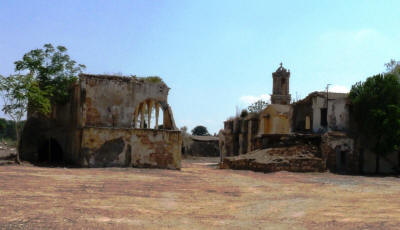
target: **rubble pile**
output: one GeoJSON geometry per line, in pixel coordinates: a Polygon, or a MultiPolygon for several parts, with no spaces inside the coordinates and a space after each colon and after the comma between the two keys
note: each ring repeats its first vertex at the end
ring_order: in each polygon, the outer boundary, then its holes
{"type": "Polygon", "coordinates": [[[294,145],[296,146],[272,148],[257,150],[249,153],[237,156],[224,158],[220,168],[238,169],[243,170],[250,170],[264,172],[286,171],[295,172],[323,172],[325,169],[325,163],[322,158],[317,157],[320,151],[318,147],[314,145],[294,145]]]}
{"type": "Polygon", "coordinates": [[[16,159],[16,149],[13,147],[12,147],[0,142],[0,165],[14,164],[16,159]]]}

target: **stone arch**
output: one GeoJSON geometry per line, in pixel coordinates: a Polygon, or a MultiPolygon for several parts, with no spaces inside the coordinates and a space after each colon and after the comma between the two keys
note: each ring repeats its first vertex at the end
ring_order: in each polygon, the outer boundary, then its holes
{"type": "Polygon", "coordinates": [[[151,124],[153,109],[155,112],[155,120],[154,129],[159,129],[159,120],[160,110],[161,108],[163,119],[163,124],[162,129],[176,130],[177,129],[172,115],[172,111],[168,103],[162,101],[158,101],[153,99],[146,99],[137,105],[134,112],[133,121],[133,128],[144,128],[153,129],[151,124]],[[146,121],[147,118],[147,123],[146,121]]]}

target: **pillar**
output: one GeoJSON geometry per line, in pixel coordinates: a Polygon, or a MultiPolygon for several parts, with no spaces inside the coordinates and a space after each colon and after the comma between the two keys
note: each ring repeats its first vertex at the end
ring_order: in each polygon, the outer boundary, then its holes
{"type": "Polygon", "coordinates": [[[145,107],[143,103],[140,105],[140,109],[141,121],[140,128],[144,128],[144,117],[145,117],[144,115],[145,111],[145,107]]]}
{"type": "Polygon", "coordinates": [[[138,105],[135,109],[134,114],[134,116],[133,123],[134,121],[133,128],[137,128],[137,123],[139,110],[139,106],[138,105]]]}
{"type": "Polygon", "coordinates": [[[150,129],[151,127],[151,118],[152,110],[153,102],[154,101],[151,100],[147,101],[147,107],[148,115],[147,113],[148,117],[148,123],[147,128],[150,129]]]}
{"type": "Polygon", "coordinates": [[[159,113],[159,103],[156,103],[155,106],[155,117],[156,115],[155,120],[156,124],[155,125],[155,129],[158,129],[158,125],[159,113]]]}

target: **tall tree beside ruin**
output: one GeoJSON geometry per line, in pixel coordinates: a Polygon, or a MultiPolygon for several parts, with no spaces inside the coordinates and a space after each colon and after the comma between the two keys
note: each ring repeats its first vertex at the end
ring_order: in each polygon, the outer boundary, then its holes
{"type": "Polygon", "coordinates": [[[261,99],[248,106],[248,111],[251,113],[256,113],[262,111],[264,109],[268,106],[268,102],[264,101],[261,99]]]}
{"type": "Polygon", "coordinates": [[[28,110],[34,112],[38,112],[43,115],[48,115],[51,110],[51,105],[55,103],[65,103],[69,97],[69,90],[71,86],[76,80],[79,73],[81,73],[85,66],[77,63],[69,58],[66,47],[60,46],[55,47],[50,44],[45,44],[42,49],[34,49],[23,55],[22,60],[14,62],[16,73],[7,77],[0,76],[0,89],[3,102],[3,112],[11,118],[15,122],[15,126],[17,141],[17,161],[19,164],[19,147],[21,127],[18,126],[28,110]]]}
{"type": "Polygon", "coordinates": [[[192,135],[203,136],[210,136],[210,135],[206,127],[204,126],[198,125],[200,126],[197,126],[193,129],[192,129],[191,133],[192,131],[192,135]]]}
{"type": "MultiPolygon", "coordinates": [[[[45,44],[42,49],[34,49],[23,55],[22,60],[16,61],[15,63],[15,71],[20,72],[27,71],[38,84],[39,88],[49,101],[50,104],[59,103],[65,103],[69,97],[69,90],[71,86],[76,80],[79,74],[86,68],[85,65],[79,64],[75,61],[71,59],[67,52],[67,48],[63,46],[59,46],[55,47],[51,44],[45,44]]],[[[35,107],[30,109],[37,109],[35,107]]]]}
{"type": "Polygon", "coordinates": [[[399,150],[400,146],[400,81],[398,77],[392,73],[381,74],[370,77],[364,82],[359,82],[352,86],[350,93],[350,97],[352,104],[352,112],[357,123],[357,127],[361,134],[367,139],[369,143],[373,143],[373,150],[376,154],[376,173],[379,173],[379,168],[380,158],[391,152],[399,150]]]}
{"type": "Polygon", "coordinates": [[[44,113],[49,111],[50,104],[48,104],[38,86],[33,79],[31,75],[27,74],[28,75],[15,74],[17,75],[11,75],[7,77],[0,76],[0,87],[1,97],[3,100],[3,106],[2,111],[13,120],[15,128],[16,140],[17,146],[17,154],[16,161],[20,163],[19,153],[19,149],[20,133],[22,127],[20,127],[21,121],[25,115],[28,108],[28,101],[30,105],[39,105],[39,111],[44,113]]]}

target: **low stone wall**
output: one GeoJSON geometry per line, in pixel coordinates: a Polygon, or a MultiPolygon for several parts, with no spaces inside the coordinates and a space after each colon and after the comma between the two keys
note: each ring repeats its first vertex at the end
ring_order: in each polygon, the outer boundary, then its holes
{"type": "Polygon", "coordinates": [[[263,149],[272,148],[285,147],[299,145],[310,145],[319,146],[321,143],[321,137],[320,135],[312,134],[299,134],[295,133],[297,134],[267,134],[259,136],[255,138],[254,147],[252,148],[257,149],[263,149]]]}
{"type": "Polygon", "coordinates": [[[310,145],[295,145],[297,146],[264,149],[255,151],[234,157],[228,157],[224,158],[221,168],[237,169],[258,171],[265,172],[285,171],[296,172],[323,172],[326,168],[325,162],[322,158],[316,157],[319,150],[316,146],[310,145]]]}
{"type": "Polygon", "coordinates": [[[181,169],[181,151],[182,137],[180,131],[144,129],[124,129],[102,128],[96,128],[84,128],[82,131],[82,136],[81,155],[83,159],[82,165],[92,167],[119,166],[145,167],[154,168],[181,169]]]}
{"type": "Polygon", "coordinates": [[[184,154],[195,156],[212,157],[220,157],[219,141],[218,137],[210,136],[188,136],[188,138],[185,138],[184,143],[184,154]]]}

